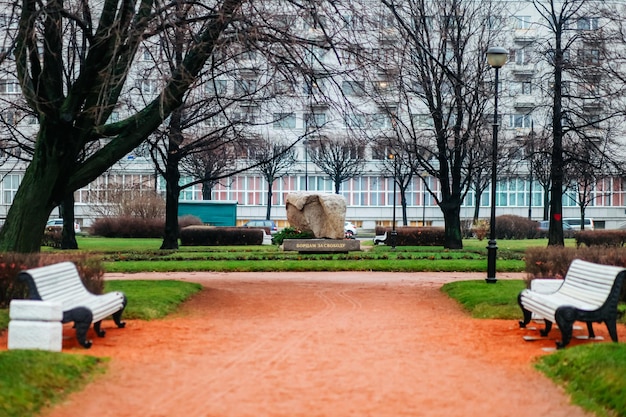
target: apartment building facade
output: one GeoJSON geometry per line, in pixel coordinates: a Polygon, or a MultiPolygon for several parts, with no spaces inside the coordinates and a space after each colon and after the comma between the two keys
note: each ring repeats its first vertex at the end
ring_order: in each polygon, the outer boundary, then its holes
{"type": "MultiPolygon", "coordinates": [[[[330,193],[335,191],[334,181],[315,161],[319,143],[329,138],[350,141],[354,154],[347,156],[362,160],[358,174],[342,181],[339,193],[345,197],[348,206],[346,218],[362,228],[371,229],[378,225],[390,225],[394,216],[400,226],[403,221],[402,201],[396,182],[398,173],[388,157],[395,152],[388,139],[398,136],[397,121],[401,118],[416,131],[432,132],[434,122],[427,108],[418,99],[405,100],[407,89],[398,94],[398,70],[409,63],[402,48],[404,32],[388,11],[378,3],[368,2],[371,7],[347,7],[337,16],[319,14],[312,20],[282,12],[274,18],[295,25],[303,37],[313,41],[329,35],[324,27],[343,27],[334,34],[344,40],[335,47],[323,46],[307,49],[303,55],[310,63],[308,76],[281,77],[282,71],[269,70],[262,51],[244,50],[226,64],[229,70],[211,78],[196,93],[236,97],[225,112],[216,112],[195,125],[193,132],[214,131],[232,125],[233,121],[245,123],[248,137],[281,141],[295,149],[295,160],[272,184],[271,218],[281,226],[287,226],[285,200],[289,193],[299,191],[330,193]],[[263,98],[253,97],[262,84],[268,86],[263,98]],[[251,101],[243,100],[249,94],[251,101]]],[[[549,68],[540,55],[539,45],[551,39],[540,11],[527,2],[498,2],[505,4],[497,14],[498,19],[480,24],[497,26],[498,32],[493,39],[509,51],[509,61],[500,71],[500,116],[499,129],[504,157],[495,187],[498,215],[511,214],[540,220],[544,218],[547,192],[533,171],[528,154],[528,138],[539,137],[550,123],[549,68]]],[[[101,214],[112,188],[165,192],[165,184],[146,145],[127,156],[96,181],[75,192],[75,217],[85,227],[101,214]]],[[[215,182],[211,191],[211,200],[238,202],[238,222],[265,218],[268,201],[268,183],[258,169],[252,168],[215,182]]],[[[615,228],[626,227],[626,182],[623,176],[612,173],[597,178],[585,192],[588,200],[584,216],[594,218],[597,227],[615,228]]],[[[436,202],[440,194],[440,181],[425,170],[415,172],[405,191],[407,221],[409,225],[444,225],[443,215],[436,202]]],[[[27,137],[37,130],[37,121],[9,105],[19,100],[20,88],[10,71],[5,71],[0,81],[3,121],[27,137]]],[[[0,219],[5,217],[19,185],[26,164],[19,160],[19,150],[7,148],[0,172],[0,219]]],[[[159,80],[151,70],[158,45],[146,45],[137,58],[146,67],[136,72],[129,93],[148,97],[159,90],[159,80]]],[[[472,219],[479,205],[478,216],[487,219],[493,184],[489,184],[476,203],[476,189],[469,185],[461,210],[461,219],[472,219]]],[[[601,30],[607,21],[598,15],[581,14],[571,18],[568,30],[579,35],[601,30]]],[[[564,192],[563,217],[580,217],[580,190],[574,181],[564,192]]],[[[582,39],[574,50],[589,64],[601,60],[600,47],[582,39]]],[[[202,187],[201,183],[182,189],[180,200],[203,200],[202,187]]],[[[250,165],[255,144],[251,141],[233,164],[241,167],[250,165]]],[[[121,107],[111,115],[113,121],[124,116],[125,108],[121,107]]],[[[603,120],[592,127],[603,136],[603,120]]],[[[181,185],[195,178],[183,175],[181,185]]],[[[620,132],[618,125],[612,124],[611,131],[620,132]]],[[[477,54],[474,59],[485,60],[484,54],[477,54]]],[[[494,97],[487,94],[484,99],[491,103],[494,97]]],[[[600,115],[601,107],[589,107],[600,115]]],[[[443,11],[434,20],[447,17],[443,11]]]]}

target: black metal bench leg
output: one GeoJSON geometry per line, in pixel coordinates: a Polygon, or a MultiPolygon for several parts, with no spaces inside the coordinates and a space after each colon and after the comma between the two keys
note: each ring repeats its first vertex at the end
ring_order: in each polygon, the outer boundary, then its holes
{"type": "Polygon", "coordinates": [[[574,308],[564,306],[566,307],[559,307],[555,312],[555,319],[560,330],[562,335],[562,340],[556,342],[557,349],[561,349],[566,347],[571,340],[573,329],[573,325],[576,320],[576,312],[574,308]]]}
{"type": "Polygon", "coordinates": [[[88,308],[80,307],[64,312],[63,322],[74,322],[76,337],[80,345],[86,348],[90,348],[92,344],[91,340],[87,340],[87,333],[91,325],[93,316],[91,311],[88,308]]]}
{"type": "Polygon", "coordinates": [[[118,328],[124,328],[126,324],[125,322],[121,320],[123,310],[120,310],[112,315],[114,321],[118,328]]]}
{"type": "Polygon", "coordinates": [[[101,329],[101,321],[98,321],[94,323],[94,330],[96,333],[98,337],[104,337],[106,333],[105,331],[101,329]]]}
{"type": "Polygon", "coordinates": [[[595,333],[593,329],[593,323],[591,322],[586,322],[587,327],[588,331],[588,337],[591,339],[596,338],[595,333]]]}
{"type": "Polygon", "coordinates": [[[616,325],[616,320],[605,320],[605,323],[610,336],[612,341],[614,342],[618,342],[618,337],[616,325]]]}
{"type": "Polygon", "coordinates": [[[545,324],[544,329],[540,330],[540,335],[544,337],[548,336],[552,328],[553,323],[550,320],[544,319],[545,324]]]}
{"type": "Polygon", "coordinates": [[[520,328],[525,328],[527,324],[531,321],[532,315],[531,311],[527,310],[522,306],[521,299],[521,292],[519,296],[518,294],[518,304],[520,307],[522,311],[523,315],[523,320],[519,321],[519,324],[520,328]]]}

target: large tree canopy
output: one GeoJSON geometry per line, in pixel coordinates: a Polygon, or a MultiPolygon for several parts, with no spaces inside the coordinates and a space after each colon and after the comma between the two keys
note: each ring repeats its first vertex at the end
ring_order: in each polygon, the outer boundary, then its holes
{"type": "Polygon", "coordinates": [[[39,124],[32,157],[0,235],[0,249],[7,251],[38,252],[45,224],[50,212],[74,191],[88,184],[144,141],[180,103],[212,52],[221,35],[232,21],[242,4],[242,0],[225,0],[201,7],[188,5],[186,13],[174,13],[174,4],[161,4],[151,0],[126,2],[111,0],[96,4],[85,2],[36,1],[24,0],[19,9],[19,23],[11,36],[14,40],[15,72],[25,100],[39,124]],[[106,123],[114,110],[118,106],[140,46],[159,32],[175,26],[183,27],[192,32],[188,37],[191,43],[186,56],[163,83],[160,93],[128,117],[115,123],[106,123]]]}

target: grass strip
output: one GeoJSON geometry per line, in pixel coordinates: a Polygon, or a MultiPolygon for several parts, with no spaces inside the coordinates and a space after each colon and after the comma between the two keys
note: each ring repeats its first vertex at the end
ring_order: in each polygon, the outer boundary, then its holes
{"type": "Polygon", "coordinates": [[[77,355],[31,350],[13,350],[0,352],[0,415],[6,417],[28,417],[37,415],[43,408],[57,403],[71,392],[80,390],[97,375],[105,371],[107,359],[100,358],[84,355],[77,355]]]}
{"type": "Polygon", "coordinates": [[[202,289],[201,284],[172,280],[110,280],[105,282],[105,292],[116,291],[120,291],[124,292],[127,298],[127,305],[123,315],[123,319],[134,319],[149,320],[162,318],[173,312],[187,299],[202,289]]]}
{"type": "Polygon", "coordinates": [[[566,348],[558,351],[553,354],[540,357],[535,366],[571,394],[572,402],[601,417],[626,417],[626,345],[613,343],[601,343],[599,344],[588,344],[566,348]]]}
{"type": "MultiPolygon", "coordinates": [[[[106,272],[123,273],[154,272],[182,272],[203,271],[226,272],[284,272],[293,271],[297,272],[314,271],[367,271],[400,272],[478,272],[486,270],[487,263],[486,259],[450,259],[439,262],[429,259],[365,259],[361,257],[353,258],[354,262],[348,262],[348,258],[340,259],[308,259],[303,257],[294,259],[254,260],[148,260],[103,262],[106,272]]],[[[524,268],[524,262],[520,260],[498,260],[498,272],[521,272],[524,268]]]]}
{"type": "Polygon", "coordinates": [[[495,283],[488,284],[483,280],[470,280],[466,281],[458,281],[444,284],[441,290],[460,303],[464,309],[470,313],[473,318],[492,319],[521,319],[522,313],[517,303],[517,297],[520,291],[525,288],[525,284],[523,280],[499,280],[495,283]]]}

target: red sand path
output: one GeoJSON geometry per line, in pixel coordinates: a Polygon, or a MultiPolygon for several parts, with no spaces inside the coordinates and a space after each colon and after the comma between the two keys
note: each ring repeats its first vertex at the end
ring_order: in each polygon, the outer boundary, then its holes
{"type": "MultiPolygon", "coordinates": [[[[166,319],[147,322],[130,320],[125,329],[116,329],[111,320],[103,323],[108,332],[104,339],[94,338],[94,346],[88,351],[77,346],[70,324],[64,328],[64,352],[111,357],[108,372],[63,403],[43,413],[43,417],[203,417],[216,416],[239,417],[341,417],[458,416],[469,417],[526,416],[575,417],[588,415],[570,403],[564,392],[531,366],[534,358],[547,353],[541,348],[552,347],[560,333],[554,329],[549,340],[525,343],[521,336],[537,332],[519,329],[515,320],[473,320],[438,289],[443,282],[458,279],[483,279],[481,274],[322,272],[318,273],[211,273],[107,275],[107,279],[184,279],[202,283],[205,289],[182,307],[180,312],[166,319]]],[[[597,324],[598,334],[609,340],[604,327],[597,324]]],[[[621,339],[626,338],[623,326],[619,328],[621,339]]],[[[571,344],[600,342],[574,340],[571,344]]],[[[521,277],[512,273],[498,278],[521,277]]]]}

